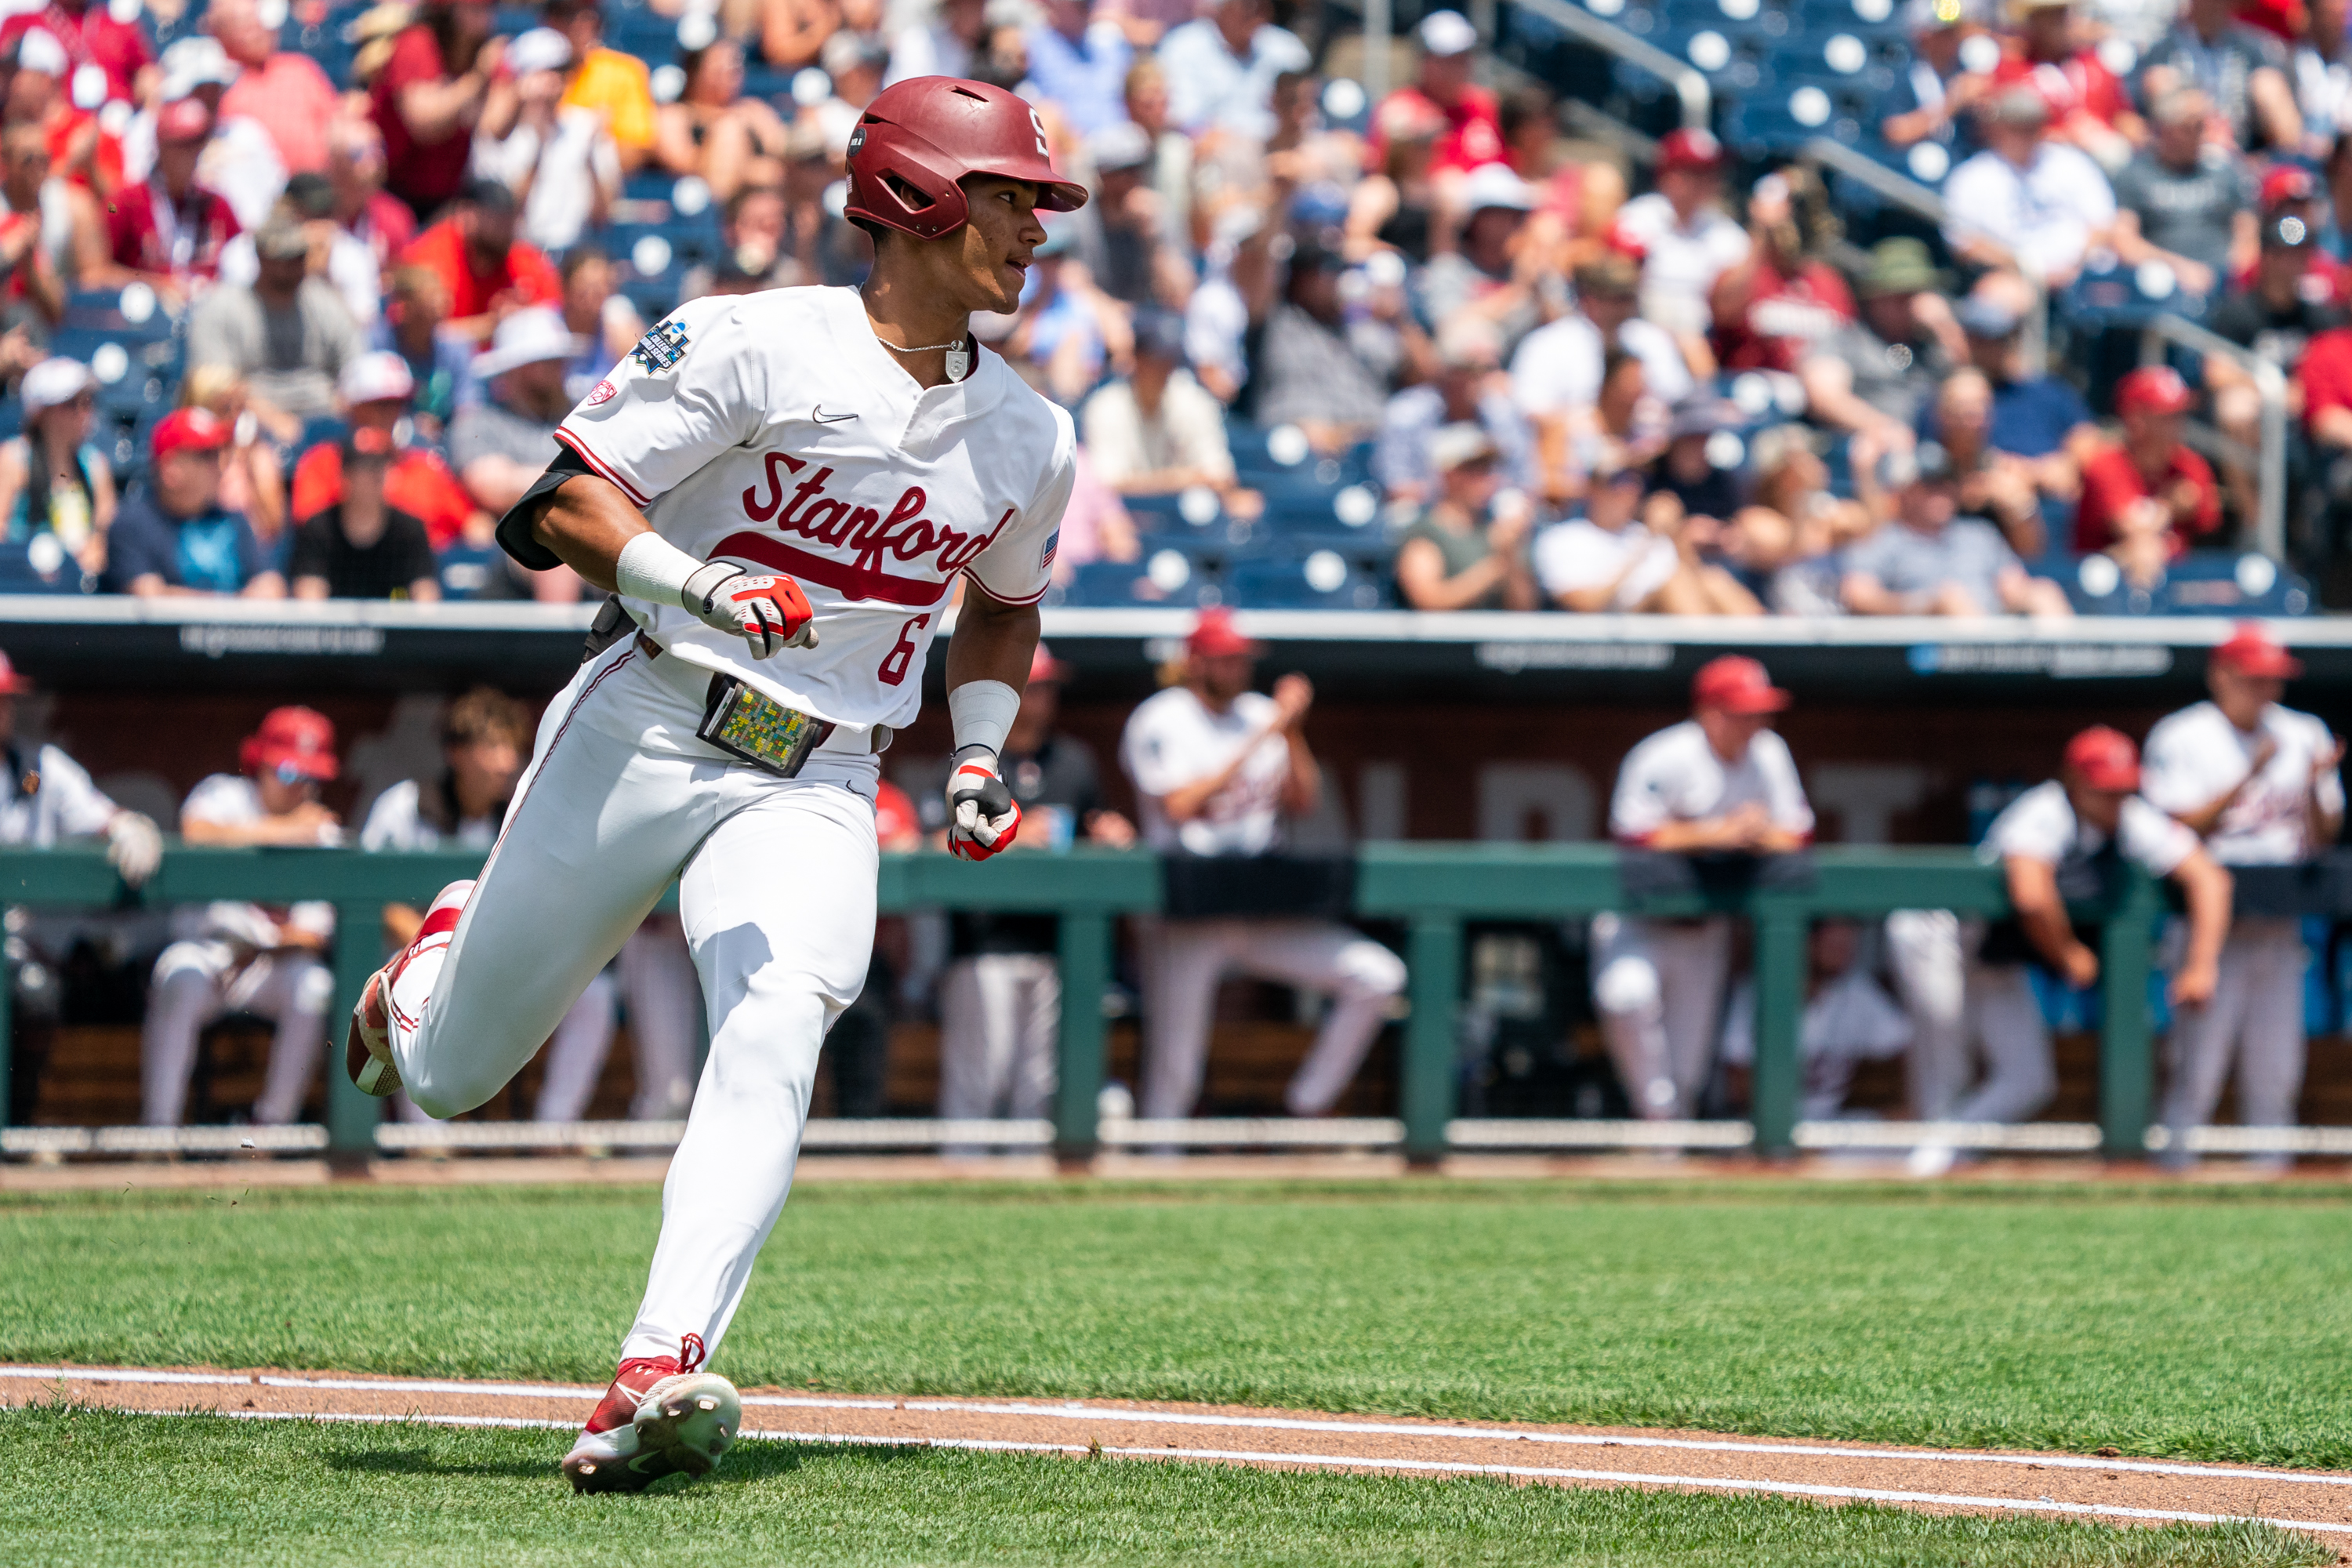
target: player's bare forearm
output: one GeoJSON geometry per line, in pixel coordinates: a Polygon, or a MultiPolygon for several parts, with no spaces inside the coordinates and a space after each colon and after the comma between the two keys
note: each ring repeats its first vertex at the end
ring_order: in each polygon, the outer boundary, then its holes
{"type": "Polygon", "coordinates": [[[2057,886],[2054,866],[2021,856],[2011,856],[2005,862],[2006,880],[2014,914],[2032,947],[2063,974],[2068,970],[2071,953],[2078,944],[2057,886]]]}
{"type": "Polygon", "coordinates": [[[1017,692],[1024,690],[1040,636],[1041,617],[1036,605],[1009,605],[993,597],[969,574],[947,656],[947,687],[950,690],[975,680],[999,680],[1017,692]]]}
{"type": "Polygon", "coordinates": [[[579,474],[563,482],[533,523],[533,537],[596,589],[610,592],[616,587],[616,564],[623,547],[635,536],[650,531],[645,517],[616,486],[597,475],[579,474]]]}
{"type": "Polygon", "coordinates": [[[2200,1005],[2210,995],[2212,976],[2231,923],[2234,886],[2231,873],[2201,850],[2193,853],[2173,872],[2186,903],[2189,931],[2180,973],[2176,979],[2176,999],[2200,1005]],[[2203,994],[2182,996],[2180,982],[2191,976],[2201,977],[2203,984],[2185,988],[2203,994]]]}

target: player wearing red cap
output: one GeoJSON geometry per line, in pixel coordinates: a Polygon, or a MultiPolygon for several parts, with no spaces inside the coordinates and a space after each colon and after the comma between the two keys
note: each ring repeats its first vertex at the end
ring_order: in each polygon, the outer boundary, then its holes
{"type": "MultiPolygon", "coordinates": [[[[2201,837],[2212,857],[2225,867],[2301,863],[2334,846],[2343,822],[2346,797],[2338,770],[2345,748],[2319,718],[2282,706],[2285,681],[2302,673],[2302,664],[2254,625],[2245,625],[2211,653],[2206,676],[2210,698],[2163,719],[2149,733],[2143,791],[2147,799],[2201,837]]],[[[2179,1017],[2169,1037],[2170,1077],[2163,1119],[2176,1137],[2166,1156],[2183,1163],[2189,1157],[2179,1133],[2208,1123],[2235,1059],[2240,1125],[2292,1126],[2304,1064],[2303,973],[2308,961],[2296,913],[2241,914],[2221,950],[2212,1001],[2179,1017]]]]}
{"type": "MultiPolygon", "coordinates": [[[[1306,678],[1293,672],[1276,680],[1271,697],[1251,689],[1262,646],[1238,630],[1228,609],[1204,610],[1187,640],[1183,681],[1146,700],[1131,713],[1121,741],[1120,760],[1137,792],[1144,838],[1163,854],[1252,858],[1277,852],[1286,841],[1285,820],[1311,814],[1321,796],[1322,778],[1302,729],[1314,693],[1306,678]]],[[[1140,1113],[1149,1119],[1192,1116],[1202,1085],[1215,990],[1224,973],[1245,973],[1332,995],[1333,1004],[1313,1047],[1286,1089],[1286,1106],[1296,1115],[1327,1114],[1348,1086],[1405,978],[1404,965],[1390,950],[1336,922],[1311,919],[1173,916],[1148,922],[1141,940],[1146,987],[1140,1113]]]]}
{"type": "MultiPolygon", "coordinates": [[[[1956,926],[1958,940],[1940,958],[1953,970],[1965,970],[1965,1013],[1957,1028],[1922,1030],[1916,1096],[1923,1120],[2002,1123],[2029,1121],[2056,1092],[2056,1077],[2048,1031],[2024,966],[2037,962],[2071,986],[2088,987],[2098,980],[2100,960],[2070,923],[2067,900],[2096,895],[2118,856],[2180,886],[2188,906],[2188,929],[2168,992],[2176,1008],[2200,1008],[2214,995],[2217,960],[2230,924],[2231,879],[2200,846],[2195,835],[2140,797],[2138,752],[2127,735],[2098,725],[2074,735],[2065,749],[2061,776],[2024,792],[1995,818],[1977,849],[1979,861],[2002,866],[2013,914],[1988,930],[1972,921],[1956,926]],[[1972,1090],[1971,1042],[1982,1051],[1983,1077],[1972,1090]]],[[[1906,994],[1961,992],[1948,975],[1936,975],[1925,955],[1915,955],[1904,976],[1906,994]]],[[[1911,1169],[1919,1175],[1939,1174],[1953,1163],[1949,1147],[1930,1144],[1915,1151],[1911,1169]]]]}
{"type": "MultiPolygon", "coordinates": [[[[1791,700],[1753,658],[1726,655],[1701,667],[1692,685],[1693,717],[1643,740],[1622,763],[1610,809],[1610,834],[1622,847],[1675,853],[1783,854],[1810,843],[1815,820],[1786,742],[1770,726],[1791,700]]],[[[1729,920],[1665,921],[1606,913],[1592,921],[1592,990],[1604,1039],[1634,1113],[1647,1120],[1683,1119],[1694,1114],[1709,1073],[1730,961],[1729,920]]]]}
{"type": "Polygon", "coordinates": [[[950,851],[978,859],[1010,845],[1021,815],[997,765],[1030,666],[1076,457],[1072,421],[971,340],[970,314],[1014,310],[1047,212],[1076,209],[1087,193],[1055,172],[1035,114],[1013,94],[975,82],[922,77],[876,96],[851,136],[847,216],[876,236],[876,260],[863,289],[805,288],[696,300],[656,325],[562,424],[559,458],[499,523],[500,543],[528,568],[565,565],[614,594],[579,674],[543,719],[534,757],[480,879],[443,889],[412,943],[367,984],[347,1043],[347,1068],[369,1093],[404,1089],[427,1113],[446,1118],[486,1101],[520,1068],[673,879],[710,1023],[709,1062],[668,1179],[650,1281],[614,1381],[563,1465],[576,1489],[635,1490],[668,1473],[705,1474],[733,1438],[740,1412],[731,1384],[702,1369],[720,1342],[788,1191],[824,1033],[861,992],[873,947],[879,754],[919,710],[926,653],[963,579],[946,678],[956,749],[947,799],[950,851]]]}
{"type": "Polygon", "coordinates": [[[2174,559],[2221,526],[2220,497],[2210,465],[2181,440],[2183,419],[2195,402],[2179,374],[2166,365],[2137,368],[2121,379],[2115,405],[2124,427],[2124,441],[2099,452],[2084,465],[2073,548],[2083,554],[2104,550],[2128,537],[2160,536],[2168,539],[2168,556],[2174,559]]]}
{"type": "MultiPolygon", "coordinates": [[[[278,1024],[262,1092],[251,1109],[257,1124],[284,1124],[297,1120],[316,1069],[333,999],[332,973],[320,959],[335,931],[333,906],[320,901],[279,907],[218,901],[175,916],[175,940],[157,960],[142,1034],[142,1121],[168,1127],[180,1123],[199,1036],[204,1026],[230,1011],[257,1014],[278,1024]]],[[[330,846],[342,842],[338,818],[319,798],[320,787],[338,777],[334,727],[326,716],[305,707],[273,709],[239,747],[239,773],[209,775],[183,802],[180,830],[190,844],[223,846],[330,846]]]]}

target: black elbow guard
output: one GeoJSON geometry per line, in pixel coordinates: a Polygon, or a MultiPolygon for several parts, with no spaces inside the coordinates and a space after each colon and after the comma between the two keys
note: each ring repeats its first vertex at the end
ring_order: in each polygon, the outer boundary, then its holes
{"type": "Polygon", "coordinates": [[[543,571],[563,564],[560,558],[534,537],[536,524],[562,485],[571,478],[593,472],[582,458],[568,446],[559,443],[557,457],[498,522],[495,535],[499,545],[516,563],[530,570],[543,571]]]}

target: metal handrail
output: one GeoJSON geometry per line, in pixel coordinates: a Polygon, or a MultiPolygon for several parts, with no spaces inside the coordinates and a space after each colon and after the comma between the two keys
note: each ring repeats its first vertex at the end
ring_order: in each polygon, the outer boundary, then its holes
{"type": "Polygon", "coordinates": [[[1947,207],[1940,195],[1931,187],[1902,174],[1851,147],[1823,135],[1809,139],[1802,147],[1803,157],[1830,166],[1867,187],[1879,196],[1912,210],[1940,226],[1947,221],[1947,207]]]}
{"type": "Polygon", "coordinates": [[[2159,340],[2166,340],[2200,354],[2225,358],[2247,372],[2253,381],[2262,402],[2255,540],[2258,550],[2276,562],[2285,558],[2285,483],[2287,377],[2276,364],[2176,314],[2167,313],[2151,318],[2142,328],[2141,363],[2158,363],[2163,356],[2159,340]]]}
{"type": "Polygon", "coordinates": [[[1691,129],[1710,129],[1712,114],[1712,92],[1705,75],[1694,67],[1627,31],[1563,0],[1514,0],[1517,5],[1585,42],[1661,78],[1673,87],[1680,100],[1683,126],[1691,129]]]}

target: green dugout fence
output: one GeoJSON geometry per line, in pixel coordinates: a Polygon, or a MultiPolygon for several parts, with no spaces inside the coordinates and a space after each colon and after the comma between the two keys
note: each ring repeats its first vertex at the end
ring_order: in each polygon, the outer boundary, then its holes
{"type": "MultiPolygon", "coordinates": [[[[1818,915],[1878,916],[1898,909],[1939,909],[1993,917],[2008,912],[2002,875],[1960,848],[1823,847],[1790,866],[1798,874],[1741,887],[1628,892],[1622,857],[1611,846],[1389,843],[1362,847],[1352,864],[1354,912],[1405,927],[1411,1010],[1403,1033],[1399,1114],[1405,1154],[1424,1163],[1446,1153],[1454,1116],[1465,927],[1470,921],[1570,919],[1611,910],[1669,918],[1727,913],[1752,921],[1759,1013],[1753,1088],[1753,1147],[1769,1155],[1795,1150],[1800,1077],[1798,1040],[1806,927],[1818,915]]],[[[1060,855],[1015,853],[974,865],[933,853],[882,858],[878,898],[885,913],[937,908],[1058,915],[1063,994],[1053,1147],[1064,1159],[1085,1159],[1100,1144],[1096,1110],[1107,1057],[1102,997],[1111,980],[1115,919],[1163,908],[1162,862],[1149,854],[1081,849],[1060,855]]],[[[445,883],[477,872],[482,857],[471,853],[373,854],[351,850],[174,848],[144,889],[129,890],[97,850],[0,850],[0,903],[26,907],[136,908],[233,900],[273,903],[324,900],[339,910],[333,965],[344,1011],[384,955],[381,914],[387,901],[425,902],[445,883]]],[[[2103,1022],[2099,1058],[2099,1146],[2111,1156],[2137,1155],[2145,1148],[2155,1079],[2147,984],[2162,898],[2157,885],[2133,871],[2097,903],[2075,910],[2102,928],[2103,1022]]],[[[346,1158],[373,1152],[383,1103],[357,1092],[341,1071],[340,1033],[330,1031],[327,1147],[346,1158]]],[[[8,1079],[11,988],[0,984],[0,1084],[8,1079]]]]}

